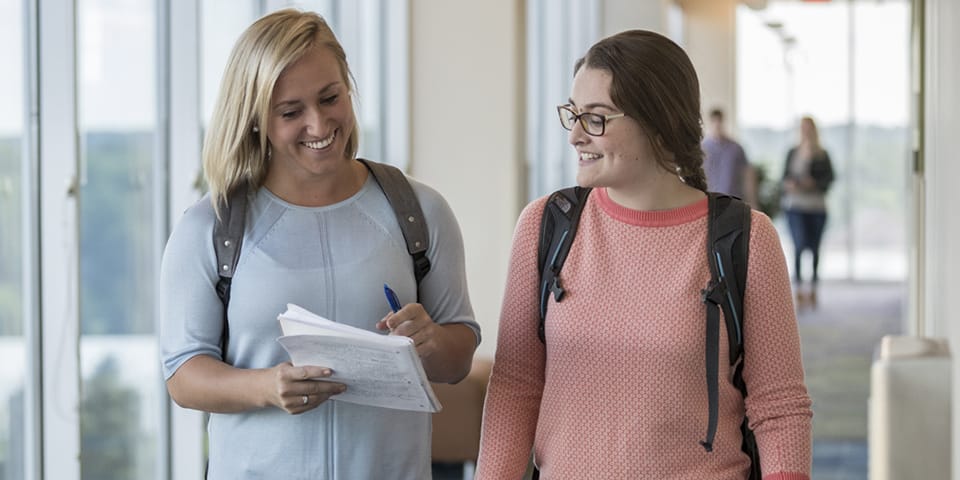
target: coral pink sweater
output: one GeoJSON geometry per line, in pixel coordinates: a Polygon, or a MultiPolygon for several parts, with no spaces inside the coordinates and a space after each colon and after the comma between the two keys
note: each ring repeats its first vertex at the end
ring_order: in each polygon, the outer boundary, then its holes
{"type": "Polygon", "coordinates": [[[758,440],[764,480],[808,480],[811,466],[811,403],[804,384],[799,339],[784,256],[774,227],[764,214],[753,211],[745,311],[745,379],[750,394],[745,401],[731,381],[726,334],[721,332],[719,423],[712,454],[699,445],[707,431],[708,407],[705,373],[705,309],[699,293],[710,277],[705,253],[707,200],[670,211],[633,211],[613,203],[602,189],[595,189],[587,201],[575,241],[560,275],[567,293],[560,304],[550,300],[546,322],[546,347],[537,339],[538,297],[537,247],[540,218],[546,198],[535,201],[523,211],[516,228],[499,329],[496,356],[485,405],[477,478],[481,480],[521,479],[532,449],[543,479],[746,479],[750,460],[741,452],[740,424],[745,411],[758,440]]]}

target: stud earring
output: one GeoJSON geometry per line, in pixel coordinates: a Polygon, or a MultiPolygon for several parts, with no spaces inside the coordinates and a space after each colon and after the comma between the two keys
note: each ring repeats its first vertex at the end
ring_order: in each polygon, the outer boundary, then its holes
{"type": "Polygon", "coordinates": [[[255,133],[259,133],[260,130],[259,129],[257,126],[253,126],[252,131],[255,133]]]}

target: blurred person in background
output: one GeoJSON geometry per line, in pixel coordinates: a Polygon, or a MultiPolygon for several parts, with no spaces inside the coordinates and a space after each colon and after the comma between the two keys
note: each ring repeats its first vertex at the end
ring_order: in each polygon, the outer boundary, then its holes
{"type": "Polygon", "coordinates": [[[725,118],[723,110],[719,108],[714,108],[709,113],[702,145],[705,155],[703,165],[708,185],[708,190],[735,196],[743,200],[754,208],[758,208],[757,195],[757,183],[756,172],[748,160],[743,147],[727,133],[725,126],[725,118]]]}
{"type": "Polygon", "coordinates": [[[794,280],[797,308],[816,307],[817,303],[818,269],[820,257],[820,246],[828,215],[826,197],[828,191],[835,178],[830,156],[820,143],[818,129],[812,117],[805,116],[800,119],[799,130],[799,143],[788,150],[782,180],[781,208],[786,217],[794,246],[794,280]],[[802,267],[803,252],[809,251],[813,259],[809,281],[805,283],[802,267]]]}

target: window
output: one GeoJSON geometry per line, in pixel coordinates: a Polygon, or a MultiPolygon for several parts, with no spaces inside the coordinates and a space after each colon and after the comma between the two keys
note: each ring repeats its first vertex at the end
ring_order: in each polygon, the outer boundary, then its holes
{"type": "Polygon", "coordinates": [[[528,101],[527,106],[528,170],[528,199],[532,200],[556,189],[575,184],[576,167],[575,152],[567,143],[566,131],[560,126],[555,107],[566,102],[572,85],[574,64],[599,37],[599,3],[595,0],[585,2],[569,0],[554,1],[544,0],[527,0],[527,83],[528,101]]]}
{"type": "Polygon", "coordinates": [[[202,98],[202,123],[206,126],[212,114],[223,72],[232,47],[243,30],[259,16],[259,2],[255,0],[204,0],[199,7],[201,19],[200,57],[202,98]]]}
{"type": "MultiPolygon", "coordinates": [[[[44,475],[63,479],[196,478],[203,472],[202,414],[170,407],[161,376],[155,327],[158,308],[154,295],[162,251],[171,225],[202,193],[195,183],[200,169],[200,134],[210,114],[226,59],[238,35],[258,16],[289,3],[266,0],[206,0],[197,3],[162,0],[17,0],[0,2],[0,60],[6,69],[0,79],[0,192],[0,479],[37,479],[42,465],[44,475]]],[[[400,165],[406,164],[406,1],[314,1],[293,5],[316,10],[327,17],[343,43],[358,81],[362,155],[400,165]]]]}
{"type": "Polygon", "coordinates": [[[837,177],[828,197],[830,216],[823,240],[821,270],[824,277],[863,280],[902,281],[907,275],[907,241],[904,228],[889,228],[906,225],[907,215],[903,199],[908,197],[904,180],[911,146],[911,126],[909,110],[909,2],[857,2],[816,5],[774,4],[760,14],[744,6],[738,9],[738,112],[743,143],[751,160],[762,167],[771,187],[781,176],[787,148],[797,140],[796,126],[801,115],[810,115],[817,121],[821,142],[830,154],[837,177]]]}
{"type": "Polygon", "coordinates": [[[0,75],[0,119],[0,478],[25,478],[27,470],[26,429],[31,425],[25,412],[28,383],[28,337],[25,331],[25,292],[24,279],[25,251],[23,243],[25,219],[22,187],[26,162],[25,109],[27,105],[25,82],[26,72],[25,18],[24,1],[0,2],[0,41],[5,47],[0,50],[0,64],[4,64],[4,75],[0,75]]]}
{"type": "Polygon", "coordinates": [[[155,338],[154,295],[156,272],[156,221],[165,215],[155,197],[158,187],[155,165],[162,163],[157,154],[157,6],[153,0],[82,0],[77,4],[78,106],[80,149],[79,193],[79,292],[81,392],[80,399],[81,473],[83,479],[104,479],[153,478],[157,464],[162,382],[159,375],[157,342],[155,338]]]}

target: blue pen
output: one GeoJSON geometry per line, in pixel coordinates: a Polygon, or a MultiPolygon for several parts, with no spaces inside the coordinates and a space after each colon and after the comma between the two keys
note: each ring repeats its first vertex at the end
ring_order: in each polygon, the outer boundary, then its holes
{"type": "Polygon", "coordinates": [[[388,302],[391,309],[394,313],[398,312],[401,308],[401,305],[394,291],[386,284],[384,284],[384,292],[388,302]]]}

